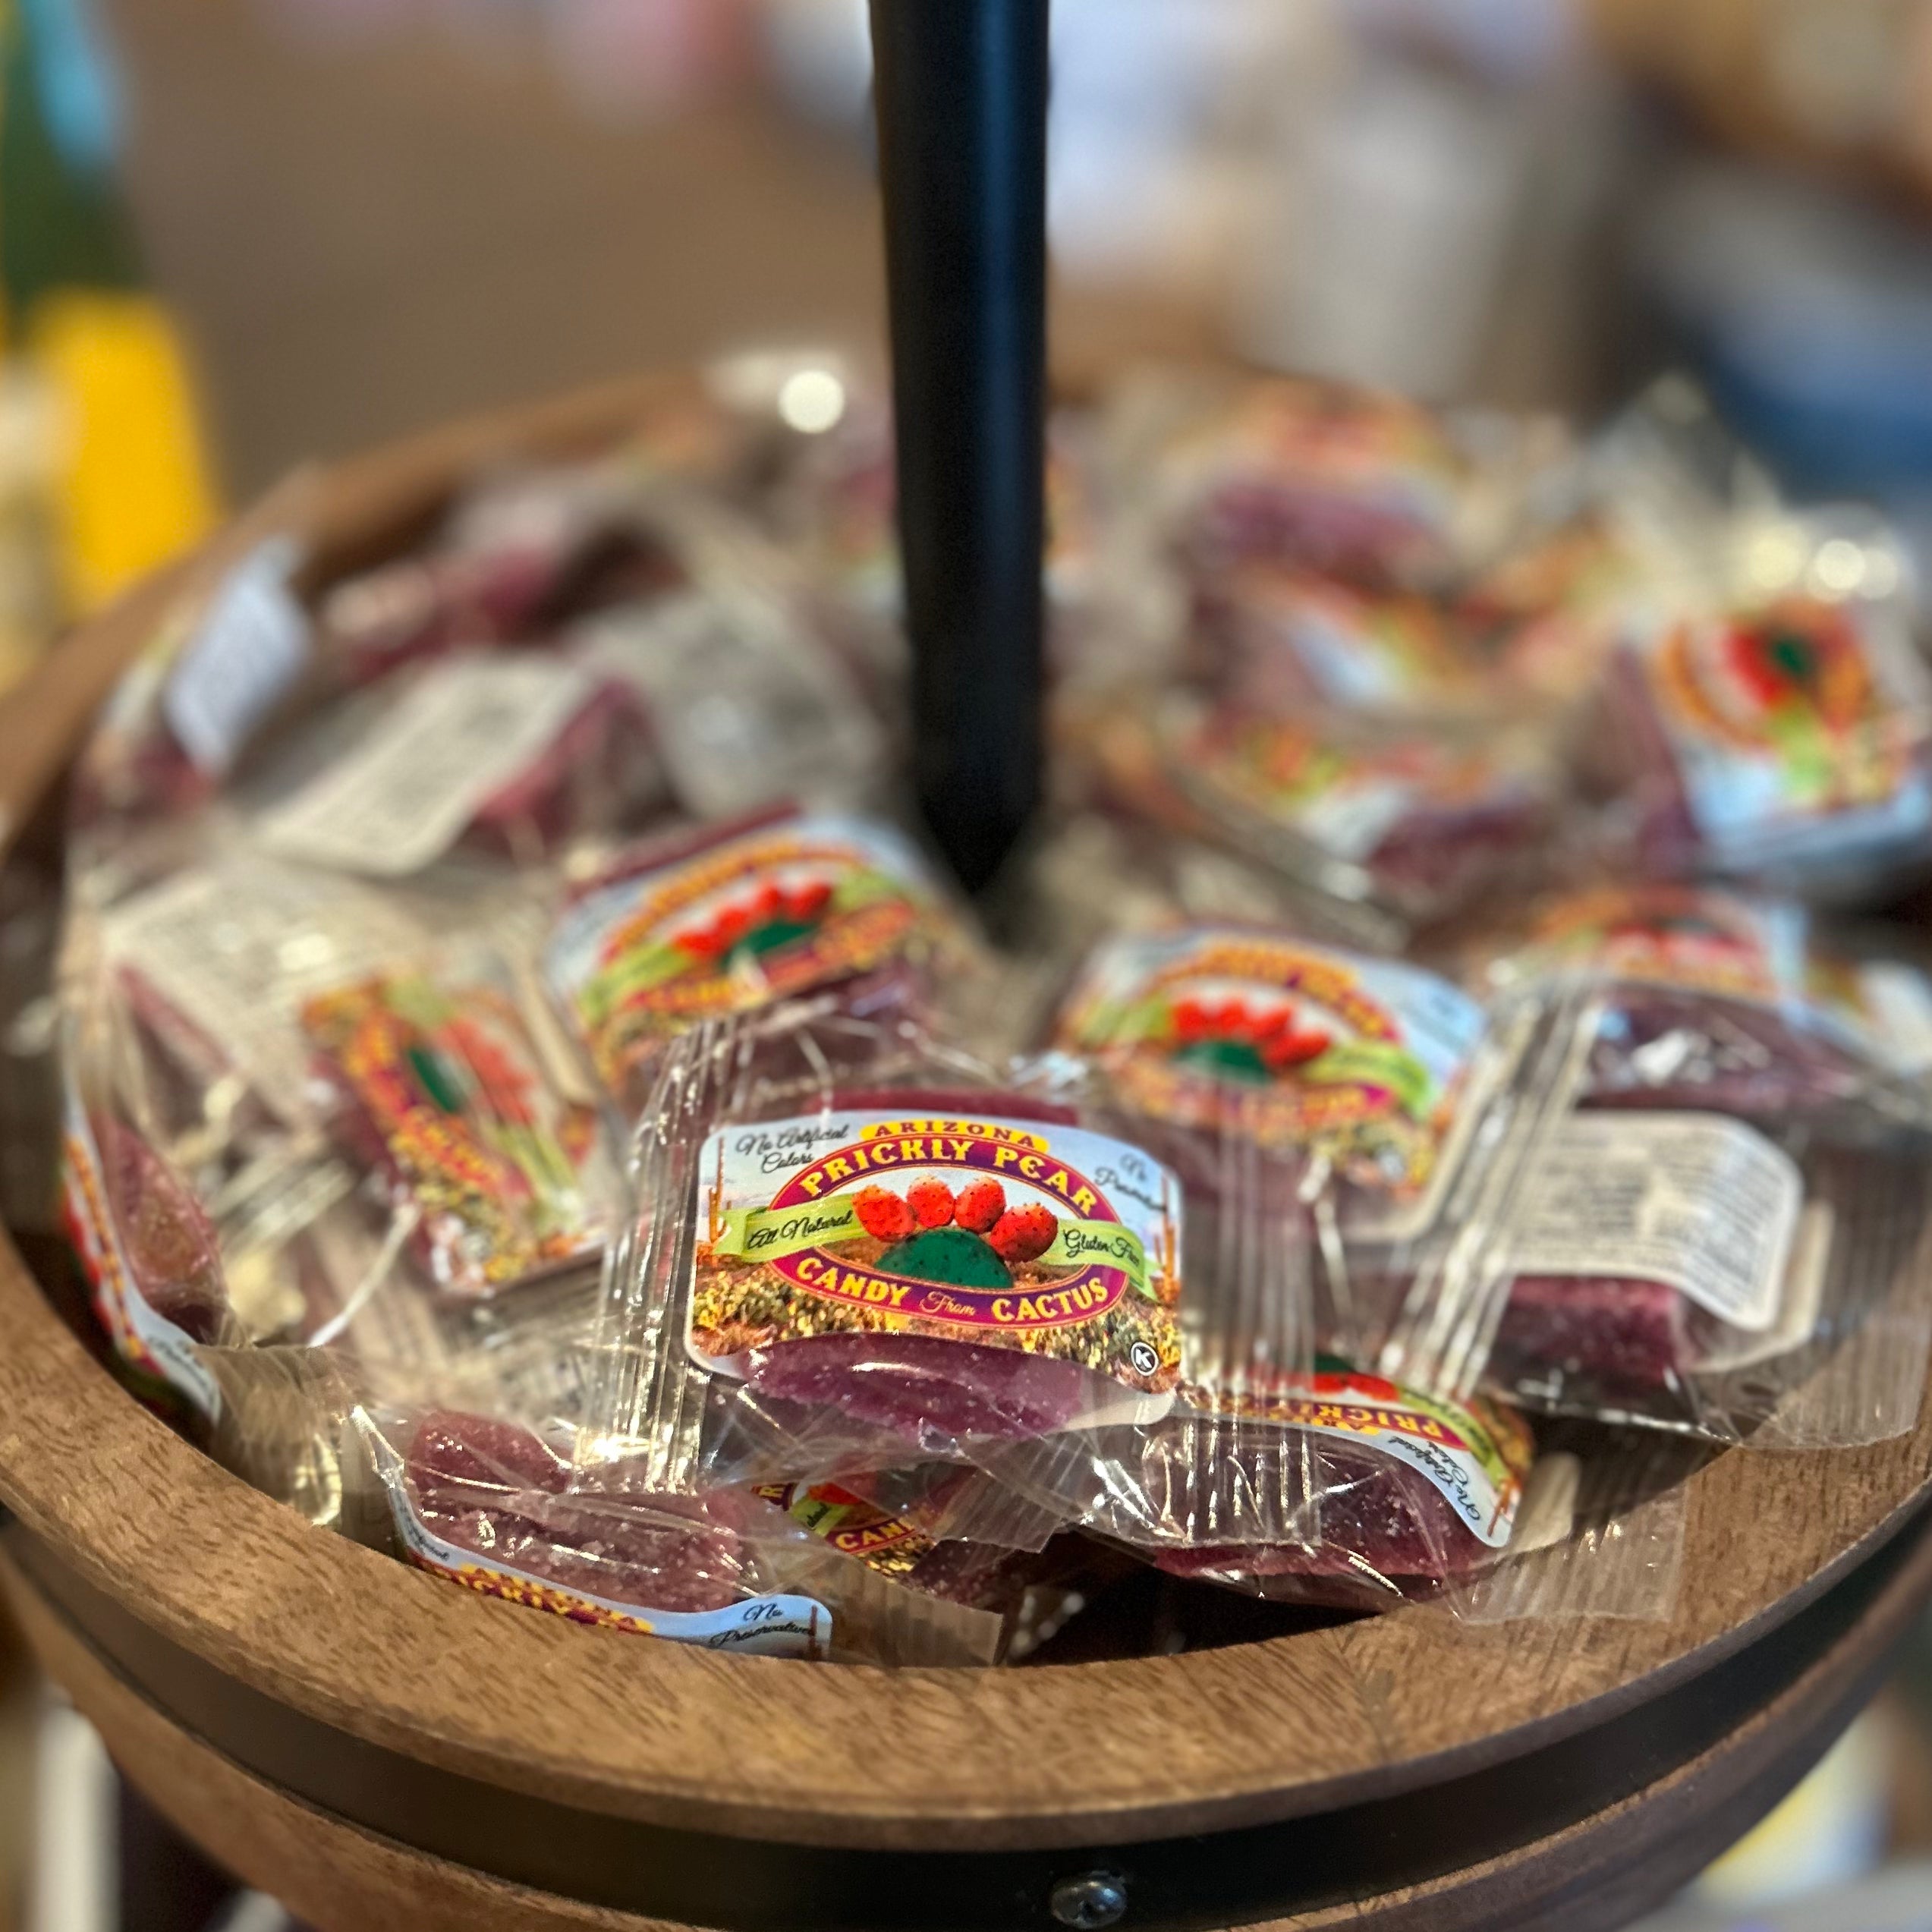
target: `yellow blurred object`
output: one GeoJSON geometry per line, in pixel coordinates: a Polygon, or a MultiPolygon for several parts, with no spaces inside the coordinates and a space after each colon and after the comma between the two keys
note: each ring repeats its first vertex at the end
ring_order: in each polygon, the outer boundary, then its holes
{"type": "Polygon", "coordinates": [[[64,456],[59,402],[43,379],[17,360],[0,363],[0,691],[24,672],[55,633],[62,613],[58,576],[58,497],[64,456]]]}
{"type": "Polygon", "coordinates": [[[59,399],[66,447],[58,493],[62,577],[70,608],[83,613],[206,534],[219,514],[184,357],[175,329],[158,302],[137,291],[77,288],[52,291],[34,303],[25,331],[29,354],[59,399]]]}

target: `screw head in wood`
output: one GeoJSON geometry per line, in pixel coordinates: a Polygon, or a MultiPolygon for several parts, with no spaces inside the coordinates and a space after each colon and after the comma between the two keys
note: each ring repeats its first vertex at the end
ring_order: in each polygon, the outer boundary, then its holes
{"type": "Polygon", "coordinates": [[[1049,1902],[1053,1920],[1075,1932],[1098,1932],[1119,1922],[1126,1913],[1128,1900],[1125,1880],[1112,1874],[1096,1872],[1064,1879],[1055,1885],[1049,1902]]]}

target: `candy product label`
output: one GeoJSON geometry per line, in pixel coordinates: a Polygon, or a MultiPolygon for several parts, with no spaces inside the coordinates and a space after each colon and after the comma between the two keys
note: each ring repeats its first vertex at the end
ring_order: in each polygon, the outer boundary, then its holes
{"type": "Polygon", "coordinates": [[[744,1012],[884,967],[907,954],[936,911],[932,889],[912,848],[889,832],[856,820],[829,817],[792,821],[716,846],[692,859],[592,892],[563,918],[546,953],[546,976],[577,1023],[600,1074],[612,1089],[663,1040],[708,1018],[744,1012]]]}
{"type": "Polygon", "coordinates": [[[1415,738],[1370,747],[1348,747],[1325,741],[1302,727],[1276,719],[1244,713],[1217,714],[1181,737],[1176,776],[1210,810],[1231,805],[1301,836],[1320,850],[1350,863],[1367,863],[1403,822],[1418,813],[1471,813],[1502,806],[1521,788],[1494,757],[1415,738]]]}
{"type": "Polygon", "coordinates": [[[1169,1172],[1135,1148],[1089,1131],[987,1116],[976,1119],[862,1112],[720,1128],[706,1143],[688,1341],[695,1358],[713,1368],[760,1348],[833,1332],[908,1333],[1017,1348],[1077,1363],[1150,1396],[1171,1391],[1178,1374],[1181,1189],[1169,1172]]]}
{"type": "Polygon", "coordinates": [[[1418,1204],[1436,1175],[1486,1024],[1482,1009],[1448,982],[1403,963],[1367,958],[1284,937],[1229,927],[1118,939],[1104,947],[1090,966],[1062,1021],[1062,1038],[1072,1049],[1102,1057],[1124,1102],[1136,1111],[1192,1128],[1237,1131],[1266,1145],[1326,1153],[1352,1181],[1388,1194],[1393,1206],[1418,1204]]]}
{"type": "Polygon", "coordinates": [[[896,1518],[835,1484],[759,1485],[755,1493],[784,1511],[804,1528],[843,1553],[854,1557],[882,1575],[898,1578],[907,1577],[936,1546],[933,1538],[913,1524],[896,1518]]]}
{"type": "Polygon", "coordinates": [[[393,1452],[378,1446],[398,1541],[408,1559],[417,1566],[483,1594],[553,1613],[581,1623],[747,1654],[821,1659],[829,1652],[832,1626],[830,1612],[812,1599],[792,1595],[765,1595],[711,1611],[681,1613],[628,1604],[563,1587],[522,1569],[491,1559],[438,1536],[422,1519],[409,1498],[407,1482],[393,1452]]]}
{"type": "Polygon", "coordinates": [[[303,669],[309,653],[309,622],[288,585],[297,552],[292,543],[279,538],[261,545],[228,574],[167,678],[162,698],[164,716],[174,735],[200,771],[217,777],[228,769],[249,732],[284,695],[303,669]]]}
{"type": "Polygon", "coordinates": [[[611,1181],[594,1111],[562,1101],[549,1084],[513,999],[489,984],[445,985],[420,974],[376,978],[317,996],[303,1008],[301,1023],[364,1134],[377,1142],[409,1207],[422,1216],[418,1236],[440,1285],[459,1293],[484,1294],[595,1254],[604,1237],[611,1181]]]}
{"type": "Polygon", "coordinates": [[[1431,609],[1418,599],[1364,594],[1332,581],[1296,574],[1258,577],[1243,590],[1255,615],[1277,630],[1298,658],[1310,683],[1327,701],[1345,706],[1389,706],[1454,686],[1458,674],[1431,609]]]}
{"type": "Polygon", "coordinates": [[[223,1408],[219,1388],[186,1332],[157,1313],[143,1297],[131,1261],[115,1225],[97,1144],[83,1105],[70,1080],[64,1103],[63,1219],[91,1292],[93,1304],[117,1354],[137,1371],[174,1389],[211,1422],[219,1418],[223,1408]]]}
{"type": "Polygon", "coordinates": [[[1464,1406],[1440,1401],[1339,1364],[1310,1377],[1285,1379],[1276,1392],[1245,1389],[1237,1394],[1193,1386],[1183,1392],[1190,1406],[1366,1443],[1414,1468],[1438,1489],[1477,1537],[1493,1549],[1508,1545],[1534,1449],[1525,1425],[1509,1411],[1478,1399],[1464,1406]]]}
{"type": "Polygon", "coordinates": [[[1851,607],[1795,599],[1756,615],[1687,619],[1665,628],[1652,639],[1643,659],[1650,690],[1682,773],[1691,812],[1704,839],[1722,854],[1815,820],[1858,814],[1864,828],[1906,835],[1932,821],[1932,789],[1924,771],[1925,714],[1932,694],[1908,643],[1881,632],[1882,615],[1861,616],[1851,607]]]}
{"type": "Polygon", "coordinates": [[[462,656],[432,669],[378,719],[353,749],[259,817],[258,830],[265,845],[283,855],[349,871],[393,877],[418,871],[443,855],[488,801],[537,760],[595,694],[590,672],[556,657],[462,656]]]}
{"type": "Polygon", "coordinates": [[[1592,889],[1559,901],[1540,918],[1525,946],[1505,964],[1512,983],[1583,974],[1770,1004],[1804,995],[1806,980],[1806,914],[1795,905],[1757,902],[1719,891],[1669,886],[1616,886],[1592,889]]]}
{"type": "Polygon", "coordinates": [[[109,911],[103,924],[109,956],[136,971],[166,1002],[222,1048],[261,1100],[287,1121],[301,1118],[308,1053],[294,1015],[302,996],[327,984],[370,972],[384,959],[420,948],[422,935],[373,895],[329,874],[307,874],[269,863],[241,860],[176,875],[109,911]]]}
{"type": "Polygon", "coordinates": [[[1757,1334],[1776,1322],[1804,1199],[1803,1179],[1791,1157],[1754,1129],[1736,1120],[1691,1113],[1619,1112],[1571,1115],[1536,1159],[1521,1220],[1509,1238],[1509,1267],[1516,1276],[1625,1278],[1663,1282],[1732,1326],[1757,1334]]]}

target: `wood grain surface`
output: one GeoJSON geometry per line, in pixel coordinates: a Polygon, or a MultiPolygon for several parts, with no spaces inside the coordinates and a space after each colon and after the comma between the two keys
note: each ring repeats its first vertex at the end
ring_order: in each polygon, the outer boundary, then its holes
{"type": "MultiPolygon", "coordinates": [[[[1521,1753],[1659,1694],[1785,1619],[1896,1531],[1922,1501],[1932,1475],[1932,1424],[1880,1447],[1829,1455],[1727,1455],[1691,1480],[1684,1587],[1669,1622],[1575,1619],[1477,1629],[1426,1610],[1229,1650],[1024,1672],[883,1672],[730,1657],[584,1628],[455,1589],[320,1532],[229,1476],[137,1406],[88,1358],[8,1248],[0,1256],[0,1499],[77,1573],[173,1641],[308,1715],[420,1760],[592,1809],[678,1827],[801,1842],[971,1849],[1120,1842],[1277,1820],[1413,1788],[1521,1753]]],[[[574,443],[619,429],[662,390],[647,382],[447,431],[293,483],[250,528],[289,527],[334,558],[363,550],[417,521],[461,466],[485,453],[574,443]]],[[[114,666],[147,638],[162,592],[143,591],[70,641],[30,697],[0,706],[0,784],[24,754],[35,785],[51,778],[114,666]]],[[[5,793],[20,816],[32,785],[5,793]]]]}
{"type": "MultiPolygon", "coordinates": [[[[1609,1932],[1663,1901],[1775,1803],[1820,1755],[1869,1695],[1889,1656],[1932,1589],[1932,1538],[1921,1532],[1905,1560],[1838,1638],[1744,1725],[1624,1801],[1569,1829],[1533,1839],[1503,1856],[1447,1872],[1423,1884],[1377,1893],[1275,1921],[1266,1932],[1333,1932],[1348,1925],[1384,1932],[1609,1932]]],[[[485,1924],[558,1932],[647,1932],[662,1923],[518,1886],[360,1828],[253,1776],[168,1719],[103,1661],[11,1562],[0,1559],[7,1601],[39,1654],[102,1733],[117,1762],[176,1825],[236,1875],[274,1894],[323,1932],[452,1932],[485,1924]]]]}
{"type": "Polygon", "coordinates": [[[272,1896],[319,1932],[474,1932],[480,1926],[514,1926],[521,1932],[656,1932],[662,1922],[598,1908],[512,1886],[423,1855],[349,1824],[257,1779],[174,1725],[108,1668],[14,1571],[6,1570],[6,1599],[37,1654],[99,1732],[116,1764],[172,1823],[231,1874],[272,1896]]]}

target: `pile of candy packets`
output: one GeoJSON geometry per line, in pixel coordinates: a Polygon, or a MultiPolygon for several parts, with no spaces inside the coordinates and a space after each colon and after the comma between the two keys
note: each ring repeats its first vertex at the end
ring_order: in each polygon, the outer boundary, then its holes
{"type": "MultiPolygon", "coordinates": [[[[232,1469],[323,1525],[478,1591],[612,1629],[760,1654],[933,1666],[1047,1658],[1076,1614],[1092,1630],[1141,1565],[1182,1605],[1235,1591],[1292,1622],[1426,1602],[1466,1619],[1672,1614],[1688,1471],[1708,1455],[1870,1444],[1914,1425],[1932,1345],[1932,999],[1895,908],[1932,867],[1932,698],[1905,554],[1868,517],[1792,510],[1676,382],[1593,436],[1287,378],[1149,374],[1056,423],[1050,442],[1053,803],[999,949],[944,881],[907,812],[889,420],[877,388],[845,363],[770,355],[696,375],[601,451],[477,474],[400,554],[345,564],[295,512],[192,583],[109,703],[74,776],[60,991],[67,1223],[118,1367],[232,1469]],[[801,370],[816,383],[810,430],[782,407],[801,370]]],[[[1153,1642],[1115,1616],[1106,1645],[1153,1642]]]]}

